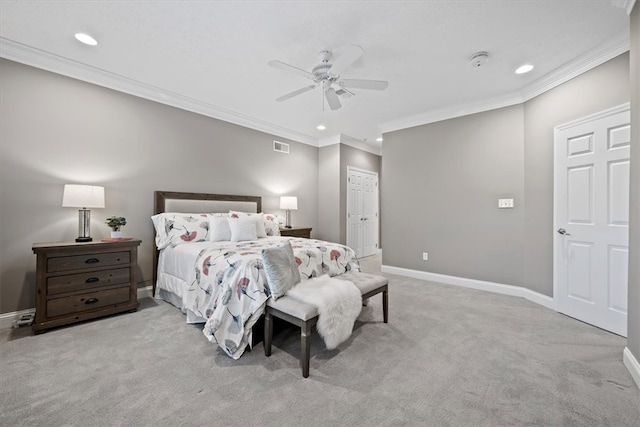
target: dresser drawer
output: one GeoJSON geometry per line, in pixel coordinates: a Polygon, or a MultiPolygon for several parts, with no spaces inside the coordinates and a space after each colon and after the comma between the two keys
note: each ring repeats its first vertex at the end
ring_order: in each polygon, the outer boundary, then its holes
{"type": "Polygon", "coordinates": [[[82,273],[47,278],[47,296],[55,295],[63,293],[79,291],[89,291],[106,286],[120,284],[128,284],[130,280],[130,268],[122,268],[118,269],[106,270],[82,273]]]}
{"type": "Polygon", "coordinates": [[[114,304],[129,302],[130,292],[129,286],[102,291],[86,293],[72,296],[53,299],[47,301],[47,317],[52,317],[61,316],[74,313],[82,312],[114,304]]]}
{"type": "Polygon", "coordinates": [[[52,257],[47,260],[47,272],[55,272],[99,267],[126,264],[129,264],[131,260],[131,254],[128,250],[121,252],[113,252],[92,254],[82,255],[68,256],[52,257]]]}

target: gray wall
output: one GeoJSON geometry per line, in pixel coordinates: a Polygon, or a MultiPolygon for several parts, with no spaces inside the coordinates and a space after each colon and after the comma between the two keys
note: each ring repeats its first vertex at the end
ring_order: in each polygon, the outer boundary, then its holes
{"type": "Polygon", "coordinates": [[[629,299],[628,326],[628,347],[637,361],[640,361],[640,4],[636,1],[631,17],[631,94],[632,130],[630,208],[630,238],[629,299]]]}
{"type": "Polygon", "coordinates": [[[123,215],[129,221],[123,233],[143,239],[139,252],[140,269],[137,281],[151,284],[153,231],[151,220],[154,189],[263,196],[263,211],[284,214],[278,207],[280,193],[298,196],[299,208],[294,214],[294,223],[316,227],[318,208],[318,148],[291,141],[291,154],[286,155],[272,151],[274,136],[145,100],[2,59],[0,65],[0,227],[0,313],[32,308],[35,304],[35,257],[30,250],[33,242],[72,241],[77,235],[77,210],[61,207],[63,184],[68,183],[87,183],[106,186],[106,209],[92,209],[92,238],[97,239],[108,237],[109,231],[103,220],[110,215],[123,215]]]}
{"type": "Polygon", "coordinates": [[[382,262],[386,265],[525,287],[548,296],[552,296],[553,234],[553,128],[558,125],[629,101],[629,54],[623,54],[521,105],[491,111],[385,134],[382,162],[383,179],[382,186],[383,236],[385,243],[382,262]],[[514,197],[516,208],[512,210],[497,210],[497,198],[514,197]],[[429,261],[421,261],[421,252],[429,252],[429,261]]]}
{"type": "Polygon", "coordinates": [[[340,144],[334,144],[319,149],[319,181],[318,229],[317,235],[320,239],[329,241],[340,242],[340,221],[339,210],[335,208],[340,206],[340,144]]]}
{"type": "MultiPolygon", "coordinates": [[[[378,173],[379,181],[379,189],[381,178],[381,156],[358,149],[344,144],[340,144],[340,238],[338,241],[343,244],[346,244],[347,222],[346,218],[347,210],[347,167],[349,166],[378,173]]],[[[379,228],[379,248],[383,247],[379,228]]],[[[379,217],[383,214],[380,211],[379,217]]]]}
{"type": "Polygon", "coordinates": [[[494,282],[522,285],[522,225],[524,208],[523,175],[523,106],[517,105],[386,134],[383,144],[382,173],[382,231],[384,240],[383,263],[387,265],[494,282]],[[515,198],[515,209],[498,210],[498,198],[515,198]],[[422,252],[429,252],[429,261],[422,261],[422,252]]]}

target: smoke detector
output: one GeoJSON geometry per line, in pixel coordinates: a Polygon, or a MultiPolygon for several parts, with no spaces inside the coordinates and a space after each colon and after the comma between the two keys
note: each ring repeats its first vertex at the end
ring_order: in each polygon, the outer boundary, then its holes
{"type": "Polygon", "coordinates": [[[488,63],[489,56],[488,52],[483,51],[473,54],[470,58],[470,63],[472,67],[480,67],[488,63]]]}

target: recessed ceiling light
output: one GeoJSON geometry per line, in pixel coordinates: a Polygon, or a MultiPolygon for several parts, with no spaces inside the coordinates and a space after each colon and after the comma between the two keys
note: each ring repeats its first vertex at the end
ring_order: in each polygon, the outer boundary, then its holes
{"type": "Polygon", "coordinates": [[[325,130],[326,128],[326,126],[322,124],[321,124],[317,126],[317,129],[320,130],[325,130]]]}
{"type": "Polygon", "coordinates": [[[530,71],[534,68],[534,66],[529,64],[526,64],[521,66],[514,72],[517,74],[522,74],[526,73],[530,71]]]}
{"type": "Polygon", "coordinates": [[[379,137],[375,140],[378,142],[382,142],[383,140],[383,138],[381,137],[379,137]]]}
{"type": "Polygon", "coordinates": [[[75,33],[75,38],[82,43],[92,46],[95,46],[99,43],[93,37],[87,34],[83,33],[75,33]]]}

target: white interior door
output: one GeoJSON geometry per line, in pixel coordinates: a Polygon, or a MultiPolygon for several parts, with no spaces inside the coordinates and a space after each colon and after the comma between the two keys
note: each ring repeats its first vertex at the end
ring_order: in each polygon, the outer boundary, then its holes
{"type": "Polygon", "coordinates": [[[376,254],[378,249],[378,177],[377,173],[351,167],[347,167],[347,172],[348,176],[347,187],[347,245],[353,249],[358,257],[364,257],[376,254]]]}
{"type": "Polygon", "coordinates": [[[363,257],[363,241],[362,237],[363,221],[363,214],[364,206],[363,197],[364,189],[362,177],[359,172],[348,167],[347,196],[347,246],[353,249],[358,257],[363,257]]]}
{"type": "Polygon", "coordinates": [[[378,176],[374,173],[362,173],[363,185],[363,212],[362,210],[363,222],[362,237],[363,257],[377,254],[378,248],[378,176]]]}
{"type": "Polygon", "coordinates": [[[555,131],[555,178],[554,295],[557,311],[623,336],[627,335],[628,226],[629,222],[630,126],[629,103],[578,121],[557,127],[555,131]]]}

